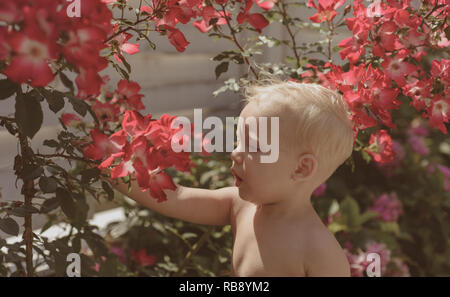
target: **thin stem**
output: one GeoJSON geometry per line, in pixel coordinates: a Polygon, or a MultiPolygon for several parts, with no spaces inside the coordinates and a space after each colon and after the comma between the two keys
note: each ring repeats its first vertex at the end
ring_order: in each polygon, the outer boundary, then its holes
{"type": "MultiPolygon", "coordinates": [[[[60,154],[40,154],[40,153],[33,154],[38,157],[49,158],[61,157],[63,158],[75,160],[86,162],[89,162],[89,160],[87,160],[81,157],[72,156],[68,155],[60,154]]],[[[91,162],[94,163],[96,162],[91,162]]]]}
{"type": "MultiPolygon", "coordinates": [[[[28,277],[34,276],[33,275],[34,270],[33,265],[33,246],[32,214],[28,212],[25,216],[25,220],[24,225],[25,229],[23,235],[23,240],[25,244],[26,248],[25,255],[26,253],[26,273],[28,277]]],[[[21,149],[22,161],[22,166],[28,165],[33,160],[32,152],[30,147],[26,136],[19,130],[19,140],[21,149]]],[[[34,184],[34,180],[24,180],[21,193],[24,195],[24,202],[25,207],[32,207],[32,200],[35,193],[34,184]]]]}
{"type": "Polygon", "coordinates": [[[329,27],[328,42],[328,61],[331,62],[331,45],[334,33],[334,30],[335,28],[333,23],[329,21],[327,21],[328,29],[329,27]]]}
{"type": "MultiPolygon", "coordinates": [[[[229,18],[226,14],[225,5],[223,4],[221,4],[222,10],[224,14],[224,19],[225,17],[226,22],[231,34],[232,34],[232,41],[234,42],[241,52],[242,53],[246,52],[245,51],[238,41],[235,33],[236,33],[234,29],[232,27],[230,23],[229,18]]],[[[257,73],[250,63],[247,57],[243,56],[243,58],[247,65],[249,65],[249,67],[256,79],[258,79],[258,75],[257,73]]]]}
{"type": "Polygon", "coordinates": [[[17,120],[15,118],[11,118],[2,116],[0,116],[0,120],[8,121],[10,122],[14,122],[17,120]]]}
{"type": "Polygon", "coordinates": [[[209,229],[203,233],[203,234],[200,238],[191,248],[186,255],[179,269],[173,276],[180,276],[183,270],[191,260],[192,256],[196,254],[202,246],[206,243],[214,228],[215,227],[209,227],[209,229]]]}
{"type": "MultiPolygon", "coordinates": [[[[117,32],[113,34],[104,41],[104,43],[106,43],[113,39],[117,36],[129,30],[135,29],[131,26],[127,26],[126,28],[122,29],[117,32]]],[[[153,18],[154,17],[153,15],[149,15],[149,16],[141,20],[135,22],[133,25],[134,26],[138,25],[138,24],[146,21],[153,18]]]]}
{"type": "Polygon", "coordinates": [[[281,14],[282,12],[283,21],[290,37],[292,41],[293,46],[292,49],[296,59],[297,67],[297,68],[300,67],[300,58],[298,54],[296,49],[297,47],[295,38],[295,34],[292,31],[289,25],[289,21],[287,17],[288,16],[286,10],[285,3],[283,2],[277,2],[277,6],[279,7],[281,14]]]}

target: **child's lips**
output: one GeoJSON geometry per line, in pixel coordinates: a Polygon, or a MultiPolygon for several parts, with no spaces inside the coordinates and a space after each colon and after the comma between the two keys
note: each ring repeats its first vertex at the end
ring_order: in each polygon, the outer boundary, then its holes
{"type": "Polygon", "coordinates": [[[239,177],[239,176],[235,171],[233,168],[231,171],[232,173],[235,178],[235,186],[239,186],[242,182],[243,181],[241,177],[239,177]]]}

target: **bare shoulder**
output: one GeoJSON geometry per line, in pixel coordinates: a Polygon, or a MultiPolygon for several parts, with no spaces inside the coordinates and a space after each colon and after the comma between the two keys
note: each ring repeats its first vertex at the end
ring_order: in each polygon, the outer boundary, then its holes
{"type": "Polygon", "coordinates": [[[307,243],[305,246],[304,256],[305,261],[304,265],[307,276],[337,276],[346,277],[350,276],[350,266],[347,258],[341,246],[332,233],[322,224],[314,224],[309,230],[307,237],[308,237],[307,243]]]}

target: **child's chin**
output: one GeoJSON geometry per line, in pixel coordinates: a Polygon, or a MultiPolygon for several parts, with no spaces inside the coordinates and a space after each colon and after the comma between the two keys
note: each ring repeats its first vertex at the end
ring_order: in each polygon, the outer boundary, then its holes
{"type": "Polygon", "coordinates": [[[241,199],[248,202],[255,203],[255,199],[253,199],[252,195],[249,193],[248,192],[245,188],[241,186],[241,187],[238,188],[239,192],[239,195],[241,199]]]}

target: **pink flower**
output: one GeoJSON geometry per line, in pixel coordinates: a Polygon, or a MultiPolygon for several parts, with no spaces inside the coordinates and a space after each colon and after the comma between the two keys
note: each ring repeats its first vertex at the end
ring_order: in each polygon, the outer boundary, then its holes
{"type": "Polygon", "coordinates": [[[316,196],[320,196],[323,195],[326,189],[326,183],[324,183],[320,185],[313,191],[312,195],[316,196]]]}
{"type": "Polygon", "coordinates": [[[383,274],[385,273],[387,268],[387,264],[389,263],[391,256],[391,252],[384,243],[372,242],[366,245],[366,254],[371,253],[376,253],[380,256],[381,266],[381,275],[385,275],[383,274]]]}
{"type": "Polygon", "coordinates": [[[126,263],[126,255],[124,250],[119,247],[115,246],[111,246],[113,247],[110,247],[110,252],[118,256],[119,260],[124,264],[126,263]]]}
{"type": "Polygon", "coordinates": [[[372,210],[378,213],[383,221],[389,222],[390,221],[397,221],[399,216],[403,213],[401,201],[397,199],[397,195],[394,193],[389,194],[384,194],[378,197],[374,205],[370,210],[372,210]]]}
{"type": "Polygon", "coordinates": [[[363,253],[354,254],[349,251],[350,250],[344,249],[344,251],[346,255],[350,265],[350,273],[352,277],[363,277],[366,267],[366,255],[363,253]]]}

